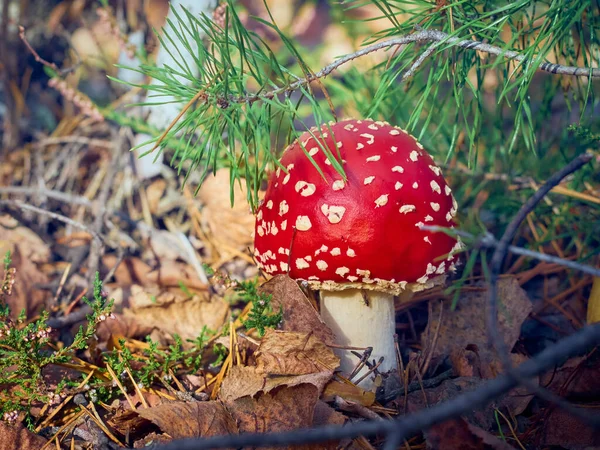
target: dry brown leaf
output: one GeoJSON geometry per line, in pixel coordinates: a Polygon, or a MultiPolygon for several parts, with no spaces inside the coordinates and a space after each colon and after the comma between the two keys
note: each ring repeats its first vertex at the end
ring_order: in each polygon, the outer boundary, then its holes
{"type": "Polygon", "coordinates": [[[470,424],[461,418],[455,418],[435,425],[430,428],[424,433],[427,445],[427,449],[432,450],[513,450],[513,447],[482,429],[474,426],[470,424]]]}
{"type": "Polygon", "coordinates": [[[171,293],[165,292],[161,293],[157,292],[155,296],[151,295],[148,291],[153,292],[152,289],[145,290],[139,286],[135,285],[131,287],[130,308],[124,308],[123,316],[133,318],[141,326],[156,328],[171,334],[178,334],[184,339],[192,339],[198,336],[204,325],[210,329],[215,330],[222,326],[229,312],[229,305],[221,299],[216,297],[205,299],[195,296],[190,299],[171,293]]]}
{"type": "MultiPolygon", "coordinates": [[[[232,402],[227,402],[226,407],[238,424],[240,432],[258,433],[279,432],[311,427],[314,421],[316,407],[319,396],[319,390],[313,384],[301,384],[294,386],[285,386],[277,388],[270,393],[263,393],[256,398],[246,397],[240,398],[232,402]]],[[[336,448],[333,443],[318,443],[320,444],[309,445],[278,447],[297,450],[322,449],[336,448]]],[[[319,411],[320,418],[323,411],[319,411]]]]}
{"type": "MultiPolygon", "coordinates": [[[[450,400],[465,393],[476,389],[482,385],[486,381],[478,377],[462,377],[443,381],[440,385],[432,388],[410,392],[407,397],[407,412],[411,413],[428,408],[433,405],[450,400]]],[[[511,399],[502,398],[501,400],[495,401],[483,408],[466,415],[464,417],[468,422],[485,430],[489,430],[496,425],[495,413],[495,409],[502,408],[510,408],[511,399]]]]}
{"type": "MultiPolygon", "coordinates": [[[[542,447],[553,446],[570,450],[597,449],[600,445],[600,433],[599,431],[575,416],[560,408],[555,408],[542,420],[541,441],[539,444],[542,447]]],[[[595,414],[598,408],[580,408],[581,413],[588,411],[595,414]]]]}
{"type": "Polygon", "coordinates": [[[333,401],[337,395],[345,400],[365,406],[371,406],[375,401],[376,397],[374,392],[366,391],[355,385],[341,382],[336,380],[331,380],[324,388],[322,399],[328,402],[333,401]]]}
{"type": "Polygon", "coordinates": [[[268,330],[261,342],[256,354],[256,368],[258,372],[273,375],[298,375],[326,371],[334,371],[339,365],[339,359],[332,350],[311,333],[302,333],[268,330]]]}
{"type": "Polygon", "coordinates": [[[304,294],[296,282],[286,275],[278,275],[262,285],[260,289],[263,293],[272,295],[272,305],[274,310],[278,310],[281,306],[283,309],[283,314],[282,329],[286,331],[302,332],[306,333],[310,332],[326,344],[334,344],[336,340],[334,335],[330,328],[322,321],[318,313],[304,294]]]}
{"type": "Polygon", "coordinates": [[[278,387],[285,386],[295,386],[301,384],[310,384],[316,387],[320,393],[326,384],[332,377],[332,371],[326,371],[301,375],[285,376],[271,376],[267,374],[257,372],[256,367],[240,366],[233,366],[223,381],[219,395],[219,397],[225,401],[230,402],[242,397],[248,396],[253,397],[259,393],[267,393],[278,387]]]}
{"type": "Polygon", "coordinates": [[[252,244],[252,232],[254,228],[254,218],[247,200],[247,192],[245,184],[234,183],[235,204],[231,208],[230,193],[230,178],[228,169],[219,169],[214,176],[209,176],[203,183],[198,193],[198,198],[204,205],[202,212],[202,219],[206,224],[212,235],[219,242],[236,249],[244,250],[252,244]]]}
{"type": "Polygon", "coordinates": [[[600,397],[600,359],[592,357],[588,358],[577,357],[570,359],[559,368],[555,370],[550,370],[541,377],[540,384],[561,396],[573,396],[589,398],[596,398],[600,397]]]}
{"type": "Polygon", "coordinates": [[[34,315],[44,303],[46,297],[45,293],[36,288],[36,284],[48,284],[48,279],[44,273],[40,271],[37,264],[47,262],[50,256],[50,252],[43,240],[29,229],[25,227],[18,226],[13,229],[5,228],[2,224],[10,225],[11,220],[4,216],[0,224],[0,258],[3,259],[5,254],[9,251],[11,252],[12,268],[16,269],[15,280],[11,295],[6,298],[10,308],[12,317],[16,319],[22,310],[26,311],[28,317],[34,315]]]}
{"type": "Polygon", "coordinates": [[[164,432],[176,439],[191,437],[209,437],[218,435],[237,434],[238,430],[235,422],[224,406],[219,402],[213,401],[188,403],[188,402],[175,401],[166,403],[147,409],[139,409],[137,413],[157,426],[164,432]]]}
{"type": "Polygon", "coordinates": [[[159,178],[151,183],[146,190],[149,208],[152,214],[155,215],[158,210],[158,206],[160,201],[163,197],[167,186],[167,182],[163,178],[159,178]]]}
{"type": "MultiPolygon", "coordinates": [[[[423,337],[423,345],[428,349],[432,345],[431,341],[438,326],[439,308],[444,308],[439,334],[433,353],[433,358],[444,357],[451,354],[453,350],[471,348],[476,349],[480,359],[488,362],[492,362],[495,358],[487,344],[487,334],[486,315],[488,295],[487,289],[482,291],[464,292],[461,296],[455,310],[451,311],[449,303],[434,303],[433,312],[423,337]]],[[[515,277],[507,277],[499,280],[498,287],[499,309],[499,331],[509,349],[513,348],[520,335],[521,326],[532,310],[532,305],[526,293],[519,285],[515,277]]]]}
{"type": "Polygon", "coordinates": [[[9,425],[2,421],[0,421],[0,450],[38,450],[44,446],[47,440],[29,431],[22,424],[9,425]]]}
{"type": "Polygon", "coordinates": [[[175,262],[174,261],[166,264],[154,271],[147,273],[145,278],[147,282],[155,284],[162,287],[179,287],[181,283],[191,290],[207,290],[207,285],[201,281],[193,267],[185,263],[175,262]]]}

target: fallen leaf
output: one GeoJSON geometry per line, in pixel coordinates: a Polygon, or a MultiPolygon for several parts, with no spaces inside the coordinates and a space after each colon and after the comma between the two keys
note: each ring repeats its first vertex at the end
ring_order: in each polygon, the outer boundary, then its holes
{"type": "MultiPolygon", "coordinates": [[[[545,416],[542,422],[541,442],[538,444],[543,447],[552,446],[572,450],[597,449],[600,444],[600,432],[589,424],[583,421],[577,417],[560,408],[554,408],[549,415],[545,416]]],[[[596,413],[597,408],[578,408],[583,413],[588,410],[591,413],[596,413]]]]}
{"type": "Polygon", "coordinates": [[[176,439],[191,437],[209,437],[219,435],[237,434],[238,428],[234,420],[222,404],[216,401],[198,402],[187,402],[176,401],[166,403],[150,408],[137,410],[139,416],[148,420],[160,428],[160,430],[176,439]]]}
{"type": "MultiPolygon", "coordinates": [[[[18,226],[12,229],[6,228],[0,224],[0,259],[3,260],[6,253],[10,250],[12,262],[11,267],[15,269],[15,281],[13,285],[11,295],[7,296],[7,303],[11,310],[11,317],[15,320],[22,310],[25,310],[28,317],[35,315],[44,304],[47,297],[46,293],[36,288],[36,284],[48,284],[48,278],[36,265],[49,261],[50,251],[42,239],[26,227],[18,226]]],[[[10,220],[4,215],[1,223],[9,226],[10,220]]]]}
{"type": "Polygon", "coordinates": [[[202,209],[202,217],[214,238],[229,247],[237,249],[245,249],[252,244],[252,232],[254,228],[254,217],[247,202],[247,192],[245,183],[234,182],[233,187],[235,199],[234,207],[231,207],[230,192],[230,174],[228,169],[219,169],[215,175],[206,179],[199,190],[197,197],[204,205],[202,209]]]}
{"type": "Polygon", "coordinates": [[[334,371],[339,365],[339,359],[332,350],[311,333],[302,333],[268,330],[261,342],[256,354],[256,367],[258,372],[267,373],[271,375],[298,375],[326,371],[334,371]]]}
{"type": "Polygon", "coordinates": [[[515,448],[478,427],[472,425],[461,418],[456,418],[435,425],[428,429],[424,434],[427,445],[427,449],[432,450],[511,450],[515,448]]]}
{"type": "MultiPolygon", "coordinates": [[[[412,413],[452,399],[465,393],[476,389],[482,385],[486,381],[478,377],[460,377],[462,378],[449,379],[444,381],[436,387],[410,392],[407,397],[407,412],[412,413]]],[[[486,430],[492,429],[496,424],[495,413],[495,409],[510,408],[510,399],[503,398],[489,404],[484,408],[473,411],[463,416],[469,423],[486,430]]]]}
{"type": "MultiPolygon", "coordinates": [[[[479,356],[483,361],[492,361],[495,357],[488,348],[487,341],[487,333],[486,314],[488,299],[488,290],[464,292],[461,296],[456,309],[452,311],[449,303],[434,303],[433,312],[423,336],[423,346],[431,349],[431,342],[439,323],[439,308],[444,308],[438,337],[432,356],[436,358],[448,356],[455,349],[477,348],[479,356]]],[[[532,310],[532,305],[526,293],[519,285],[514,276],[499,279],[498,286],[499,310],[499,331],[508,349],[512,349],[520,336],[521,326],[532,310]]]]}
{"type": "Polygon", "coordinates": [[[331,380],[325,387],[322,397],[324,401],[333,402],[336,396],[343,398],[345,400],[360,404],[364,406],[371,406],[375,402],[376,396],[374,392],[370,391],[366,391],[355,385],[342,382],[335,380],[331,380]]]}
{"type": "Polygon", "coordinates": [[[541,376],[540,383],[541,385],[561,396],[580,400],[600,397],[600,364],[600,358],[596,357],[585,358],[581,357],[571,358],[560,367],[555,370],[551,370],[541,376]]]}
{"type": "Polygon", "coordinates": [[[159,178],[151,183],[147,188],[146,191],[150,212],[154,215],[157,213],[160,200],[163,198],[167,184],[166,180],[159,178]]]}
{"type": "Polygon", "coordinates": [[[28,430],[21,424],[10,425],[0,420],[0,450],[39,450],[47,443],[46,439],[33,433],[28,430]]]}
{"type": "Polygon", "coordinates": [[[246,396],[253,397],[260,393],[268,393],[274,389],[283,386],[291,387],[302,384],[310,384],[316,387],[320,393],[326,384],[332,377],[332,371],[326,371],[301,375],[283,376],[270,376],[269,374],[259,373],[255,367],[243,366],[233,366],[223,381],[218,397],[225,401],[230,402],[246,396]]]}
{"type": "Polygon", "coordinates": [[[330,328],[323,322],[318,313],[304,294],[296,282],[286,275],[277,275],[260,287],[261,292],[272,295],[271,302],[274,310],[283,309],[283,318],[281,329],[287,331],[302,332],[306,333],[311,332],[322,341],[327,344],[334,344],[336,340],[334,335],[330,328]]]}
{"type": "Polygon", "coordinates": [[[207,299],[197,296],[186,298],[170,292],[161,292],[156,289],[144,289],[139,286],[135,285],[131,287],[130,308],[124,308],[123,314],[126,318],[131,317],[141,326],[156,328],[171,334],[177,334],[184,339],[195,339],[205,326],[212,330],[216,330],[222,326],[229,312],[229,305],[220,298],[214,297],[207,299]],[[150,293],[155,291],[156,295],[150,293]]]}
{"type": "MultiPolygon", "coordinates": [[[[255,398],[246,396],[227,403],[226,407],[238,424],[241,433],[264,433],[289,431],[313,426],[317,409],[319,394],[317,387],[311,384],[301,384],[294,386],[285,386],[279,387],[270,393],[264,393],[255,398]]],[[[323,449],[335,449],[337,444],[323,442],[312,445],[302,445],[277,447],[296,450],[323,449]]],[[[318,418],[323,418],[323,409],[319,408],[318,418]]],[[[268,449],[260,446],[261,450],[268,449]]]]}

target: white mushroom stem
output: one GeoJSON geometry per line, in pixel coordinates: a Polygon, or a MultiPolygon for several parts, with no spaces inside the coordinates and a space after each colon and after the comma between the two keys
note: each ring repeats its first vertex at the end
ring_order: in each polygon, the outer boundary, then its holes
{"type": "MultiPolygon", "coordinates": [[[[337,291],[320,290],[320,300],[321,316],[323,320],[331,329],[337,337],[336,344],[343,347],[373,347],[369,361],[385,358],[378,368],[379,372],[385,373],[397,368],[395,345],[394,341],[395,327],[395,319],[394,296],[388,293],[369,290],[348,289],[337,291]]],[[[344,375],[350,374],[360,360],[347,349],[335,349],[337,354],[341,359],[340,369],[344,375]]],[[[358,384],[365,389],[371,389],[373,385],[371,374],[358,384]]],[[[359,380],[369,369],[365,366],[352,380],[359,380]]]]}

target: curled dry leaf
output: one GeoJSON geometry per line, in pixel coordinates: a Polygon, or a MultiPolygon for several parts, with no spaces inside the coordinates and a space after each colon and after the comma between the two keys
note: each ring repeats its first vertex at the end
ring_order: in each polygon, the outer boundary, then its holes
{"type": "Polygon", "coordinates": [[[311,333],[302,333],[268,330],[263,338],[256,354],[256,368],[258,372],[273,375],[297,375],[328,371],[333,372],[339,365],[339,359],[332,350],[311,333]]]}
{"type": "Polygon", "coordinates": [[[272,295],[271,302],[274,310],[283,309],[283,320],[280,328],[286,331],[312,333],[326,344],[334,344],[336,339],[330,328],[324,323],[316,310],[310,301],[302,291],[296,282],[286,275],[277,275],[261,286],[261,292],[272,295]]]}
{"type": "Polygon", "coordinates": [[[151,408],[137,410],[139,416],[151,422],[157,426],[164,432],[176,439],[191,437],[209,437],[218,435],[237,434],[238,428],[234,420],[222,404],[216,401],[204,402],[186,402],[176,401],[162,404],[151,408]]]}
{"type": "Polygon", "coordinates": [[[207,227],[213,238],[220,243],[239,250],[244,250],[253,243],[251,235],[254,227],[254,218],[247,200],[247,193],[245,185],[237,183],[233,184],[235,200],[234,206],[231,208],[230,191],[230,182],[229,169],[219,169],[214,176],[209,176],[203,183],[197,198],[203,203],[202,216],[203,226],[207,227]]]}
{"type": "Polygon", "coordinates": [[[0,421],[0,450],[38,450],[46,444],[46,439],[29,431],[23,426],[21,424],[9,425],[2,421],[0,421]]]}
{"type": "Polygon", "coordinates": [[[156,328],[171,334],[176,333],[184,339],[192,339],[198,336],[204,325],[210,329],[215,330],[222,326],[229,312],[229,305],[220,298],[213,297],[209,299],[196,296],[188,299],[173,293],[164,292],[151,295],[152,289],[146,290],[139,286],[135,285],[131,287],[130,308],[125,308],[122,314],[126,317],[132,317],[141,326],[156,328]]]}
{"type": "Polygon", "coordinates": [[[255,367],[241,366],[233,366],[223,381],[219,395],[222,400],[230,402],[243,397],[254,397],[261,393],[267,393],[279,387],[284,386],[291,387],[302,384],[310,384],[316,387],[320,394],[326,384],[332,378],[332,371],[326,371],[301,375],[281,376],[271,376],[268,374],[258,372],[255,367]]]}

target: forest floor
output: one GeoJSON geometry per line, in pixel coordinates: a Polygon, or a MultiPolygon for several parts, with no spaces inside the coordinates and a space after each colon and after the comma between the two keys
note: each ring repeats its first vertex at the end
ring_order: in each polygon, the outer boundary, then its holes
{"type": "MultiPolygon", "coordinates": [[[[0,449],[79,448],[137,448],[182,438],[289,430],[324,425],[353,424],[408,416],[482,387],[503,372],[503,360],[489,344],[485,313],[490,290],[478,251],[468,250],[462,258],[471,271],[450,281],[461,285],[459,291],[438,287],[396,307],[399,371],[387,376],[374,370],[378,390],[364,390],[334,370],[339,362],[329,342],[332,332],[319,320],[317,300],[285,275],[266,281],[252,259],[254,221],[243,187],[236,187],[235,206],[230,206],[229,171],[221,168],[199,187],[199,175],[185,178],[164,164],[156,176],[142,177],[131,149],[135,134],[130,127],[98,116],[88,98],[120,112],[131,102],[132,91],[110,81],[121,47],[94,9],[75,1],[33,7],[44,21],[27,29],[27,39],[14,34],[13,47],[23,49],[2,62],[14,70],[0,98],[5,123],[0,165],[0,253],[7,256],[0,300],[4,322],[0,326],[0,449]],[[45,67],[65,68],[79,61],[80,67],[67,76],[70,85],[49,87],[45,67]]],[[[600,355],[593,349],[563,360],[479,409],[412,434],[403,443],[405,449],[600,448],[600,432],[580,417],[598,410],[600,398],[600,355]],[[571,403],[565,410],[534,390],[538,387],[571,403]]],[[[517,366],[585,326],[591,309],[600,307],[600,278],[551,262],[533,261],[514,254],[505,259],[497,286],[501,320],[499,332],[517,366]]],[[[548,239],[539,235],[545,225],[530,213],[512,242],[569,260],[579,259],[577,243],[566,248],[559,237],[548,239]]],[[[301,448],[374,449],[384,446],[384,433],[307,445],[301,448]]],[[[119,12],[132,25],[142,19],[159,29],[167,2],[156,1],[141,15],[141,1],[119,12]]],[[[315,14],[302,10],[307,24],[295,23],[296,33],[308,46],[317,39],[309,27],[324,28],[315,14]]],[[[580,196],[593,207],[600,205],[600,185],[592,183],[578,193],[563,182],[561,195],[580,196]]],[[[324,61],[346,50],[334,27],[320,37],[329,44],[324,61]]],[[[543,185],[545,179],[514,181],[498,178],[506,192],[543,185]]],[[[281,2],[280,20],[293,21],[293,2],[281,2]]],[[[484,188],[475,195],[474,211],[482,207],[490,193],[484,188]]]]}

